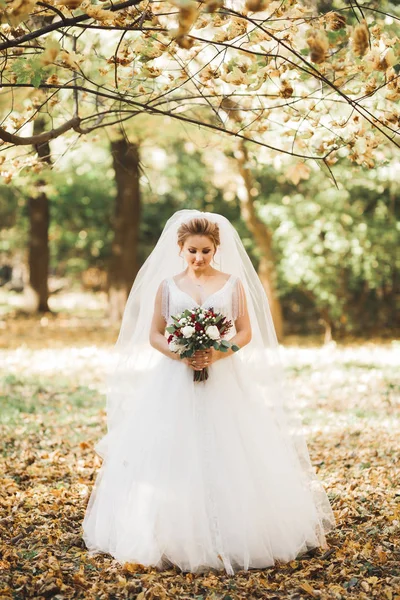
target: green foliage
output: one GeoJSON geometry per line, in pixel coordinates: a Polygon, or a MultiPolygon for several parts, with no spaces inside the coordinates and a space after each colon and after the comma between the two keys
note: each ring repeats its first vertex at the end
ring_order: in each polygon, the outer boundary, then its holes
{"type": "Polygon", "coordinates": [[[0,254],[4,263],[8,261],[17,252],[21,252],[25,250],[26,243],[27,221],[25,211],[22,209],[25,204],[25,199],[16,186],[11,186],[3,184],[0,187],[0,254]]]}
{"type": "Polygon", "coordinates": [[[395,263],[396,248],[399,244],[399,229],[395,226],[399,216],[399,198],[395,195],[393,183],[378,180],[376,172],[363,172],[356,178],[349,172],[341,172],[339,179],[345,183],[345,189],[338,190],[327,181],[314,175],[309,181],[303,181],[297,186],[282,182],[276,187],[276,174],[270,169],[262,169],[257,176],[262,191],[259,203],[259,214],[273,231],[279,281],[278,290],[282,298],[296,296],[296,300],[305,306],[309,303],[315,306],[322,320],[336,330],[364,332],[374,327],[390,327],[394,319],[394,286],[400,270],[400,262],[395,263]]]}
{"type": "MultiPolygon", "coordinates": [[[[289,331],[319,331],[327,324],[337,333],[341,331],[357,333],[392,327],[395,319],[395,284],[399,277],[400,265],[395,259],[399,241],[399,196],[385,169],[355,172],[336,164],[335,171],[341,190],[336,189],[321,173],[312,172],[310,180],[303,180],[297,185],[291,184],[271,167],[260,164],[253,168],[254,179],[259,190],[256,206],[260,216],[272,231],[278,289],[289,331]]],[[[51,271],[60,275],[78,273],[90,266],[107,267],[111,251],[115,190],[114,175],[107,149],[98,148],[97,153],[80,152],[80,162],[72,162],[59,171],[41,173],[35,177],[45,177],[50,201],[51,223],[50,229],[51,271]]],[[[192,208],[224,214],[236,228],[254,264],[258,269],[259,251],[241,218],[238,199],[216,186],[212,162],[207,161],[206,151],[186,142],[169,140],[164,162],[150,159],[146,148],[142,149],[142,205],[139,247],[139,264],[143,263],[153,248],[168,218],[178,209],[192,208]]],[[[3,226],[0,250],[7,250],[10,254],[26,247],[28,227],[28,199],[35,187],[25,180],[18,186],[3,186],[0,214],[3,226]]]]}
{"type": "Polygon", "coordinates": [[[114,181],[109,177],[102,174],[96,169],[90,169],[81,174],[53,173],[49,194],[51,217],[50,235],[52,254],[52,263],[60,275],[66,273],[79,272],[92,265],[104,267],[110,254],[113,235],[111,221],[114,209],[115,188],[114,181]]]}
{"type": "Polygon", "coordinates": [[[17,78],[18,83],[25,84],[27,83],[32,85],[37,88],[45,77],[47,78],[54,70],[54,67],[43,67],[40,57],[35,57],[28,59],[25,57],[14,61],[13,66],[13,71],[17,78]]]}

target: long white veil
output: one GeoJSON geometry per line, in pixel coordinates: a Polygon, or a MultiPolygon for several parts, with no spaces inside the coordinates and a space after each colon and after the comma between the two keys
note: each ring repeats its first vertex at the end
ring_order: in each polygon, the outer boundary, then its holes
{"type": "Polygon", "coordinates": [[[259,401],[268,404],[300,470],[305,484],[312,492],[320,517],[319,537],[321,546],[326,546],[325,534],[335,527],[335,519],[325,490],[312,465],[302,428],[302,423],[294,395],[289,389],[285,376],[283,364],[266,294],[240,238],[233,226],[223,215],[186,209],[177,211],[167,222],[155,247],[137,274],[127,301],[119,335],[115,348],[115,366],[107,381],[107,419],[108,433],[95,448],[104,459],[107,454],[107,441],[111,434],[115,433],[128,415],[140,387],[152,378],[152,369],[162,355],[149,344],[149,333],[157,288],[163,279],[181,272],[186,266],[180,256],[177,241],[177,231],[182,222],[198,217],[204,217],[218,224],[220,232],[220,245],[215,255],[216,266],[222,271],[236,275],[240,278],[245,290],[252,330],[252,341],[235,354],[245,363],[248,375],[259,389],[259,401]]]}

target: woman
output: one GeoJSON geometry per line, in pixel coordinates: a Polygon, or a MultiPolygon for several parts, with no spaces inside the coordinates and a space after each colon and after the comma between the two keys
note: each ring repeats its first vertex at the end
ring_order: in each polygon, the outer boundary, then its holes
{"type": "Polygon", "coordinates": [[[120,562],[135,562],[162,568],[172,563],[185,571],[200,572],[212,567],[234,574],[237,570],[272,566],[276,559],[286,562],[314,547],[327,547],[325,534],[335,527],[335,519],[327,495],[311,464],[299,417],[285,386],[278,345],[266,296],[241,240],[229,221],[220,215],[192,210],[181,210],[169,219],[155,248],[138,273],[128,299],[116,348],[118,358],[115,370],[110,377],[107,398],[108,432],[95,447],[103,462],[88,504],[83,524],[85,543],[91,553],[108,552],[120,562]],[[175,315],[198,307],[210,308],[225,315],[234,325],[225,338],[239,347],[238,351],[221,352],[215,349],[199,352],[190,358],[181,358],[169,348],[166,330],[175,315]],[[209,375],[206,381],[194,381],[193,372],[207,367],[209,375]]]}

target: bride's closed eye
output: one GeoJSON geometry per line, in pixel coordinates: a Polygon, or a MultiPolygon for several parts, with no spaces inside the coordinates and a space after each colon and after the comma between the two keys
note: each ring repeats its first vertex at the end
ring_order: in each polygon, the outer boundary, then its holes
{"type": "MultiPolygon", "coordinates": [[[[196,250],[190,249],[189,252],[192,253],[196,253],[196,250]]],[[[207,250],[202,252],[205,254],[208,254],[210,251],[211,250],[207,250]]]]}

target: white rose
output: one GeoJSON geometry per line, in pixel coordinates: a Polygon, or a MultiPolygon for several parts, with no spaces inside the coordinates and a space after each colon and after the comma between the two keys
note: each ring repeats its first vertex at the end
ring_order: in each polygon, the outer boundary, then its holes
{"type": "Polygon", "coordinates": [[[181,329],[182,333],[185,338],[190,338],[193,334],[195,332],[195,328],[191,326],[187,325],[181,329]]]}
{"type": "Polygon", "coordinates": [[[181,318],[178,322],[180,323],[178,324],[185,325],[187,323],[187,319],[185,318],[181,318]]]}
{"type": "Polygon", "coordinates": [[[220,338],[220,334],[218,329],[215,325],[213,326],[208,326],[205,331],[206,331],[207,336],[211,339],[216,340],[220,338]]]}

